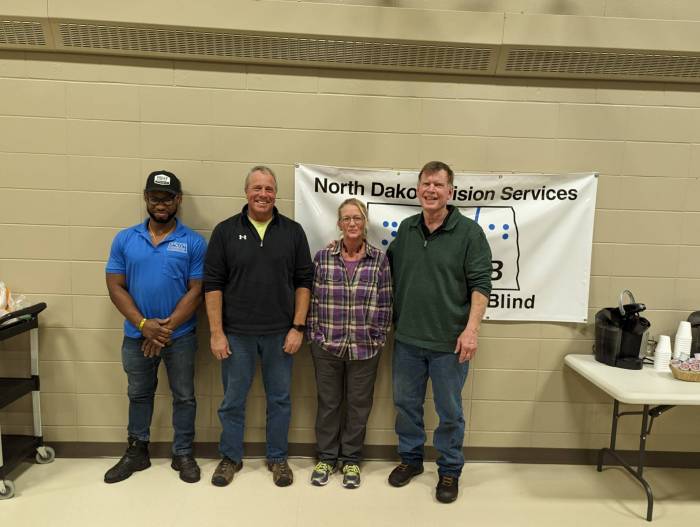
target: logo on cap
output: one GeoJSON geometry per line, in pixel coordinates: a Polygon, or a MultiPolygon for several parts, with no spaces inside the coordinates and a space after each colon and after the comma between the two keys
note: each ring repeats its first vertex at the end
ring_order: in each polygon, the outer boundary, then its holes
{"type": "Polygon", "coordinates": [[[161,185],[170,185],[171,180],[169,176],[162,174],[158,174],[154,176],[154,183],[161,185]]]}

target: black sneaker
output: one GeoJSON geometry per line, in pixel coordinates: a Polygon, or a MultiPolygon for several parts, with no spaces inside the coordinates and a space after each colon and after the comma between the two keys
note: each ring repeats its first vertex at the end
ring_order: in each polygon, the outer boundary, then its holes
{"type": "Polygon", "coordinates": [[[242,461],[236,462],[227,457],[224,457],[217,466],[211,479],[211,483],[216,486],[223,487],[231,483],[236,472],[240,471],[243,465],[242,461]]]}
{"type": "Polygon", "coordinates": [[[184,455],[174,455],[172,459],[171,467],[175,470],[179,472],[180,479],[189,483],[194,483],[200,481],[200,469],[194,457],[190,454],[184,455]]]}
{"type": "Polygon", "coordinates": [[[402,487],[408,484],[413,477],[423,473],[423,464],[408,464],[402,462],[396,467],[391,472],[388,479],[389,484],[395,487],[402,487]]]}
{"type": "Polygon", "coordinates": [[[270,470],[273,474],[273,481],[276,486],[281,487],[285,487],[291,485],[293,482],[293,473],[286,460],[279,463],[267,463],[268,470],[270,470]]]}
{"type": "Polygon", "coordinates": [[[459,490],[458,485],[458,478],[453,476],[444,475],[440,475],[438,483],[436,487],[436,497],[439,502],[444,503],[452,503],[457,499],[459,490]]]}
{"type": "Polygon", "coordinates": [[[128,440],[129,445],[123,457],[111,468],[105,473],[104,478],[105,483],[115,483],[129,478],[134,472],[143,470],[151,466],[147,441],[141,441],[131,437],[128,440]]]}

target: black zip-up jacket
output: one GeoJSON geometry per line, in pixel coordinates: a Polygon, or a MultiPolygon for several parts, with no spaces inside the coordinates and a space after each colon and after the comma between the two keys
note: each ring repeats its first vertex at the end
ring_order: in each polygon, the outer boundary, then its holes
{"type": "Polygon", "coordinates": [[[272,220],[268,226],[262,240],[248,218],[246,205],[241,212],[218,224],[213,231],[207,250],[204,269],[204,292],[223,291],[223,328],[226,334],[263,335],[288,331],[293,323],[296,288],[312,288],[313,266],[306,236],[300,224],[282,215],[274,208],[272,220]]]}

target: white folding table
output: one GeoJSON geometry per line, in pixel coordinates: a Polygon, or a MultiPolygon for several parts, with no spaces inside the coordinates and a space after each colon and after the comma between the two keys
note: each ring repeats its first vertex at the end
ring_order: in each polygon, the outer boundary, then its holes
{"type": "Polygon", "coordinates": [[[650,434],[654,419],[677,405],[700,405],[700,383],[679,381],[674,378],[671,372],[656,372],[651,365],[646,365],[640,370],[626,370],[597,362],[593,355],[582,355],[573,354],[565,356],[565,364],[612,397],[614,401],[610,446],[599,450],[597,470],[602,471],[604,457],[607,452],[614,458],[634,477],[642,484],[647,496],[647,520],[651,522],[653,511],[653,494],[650,486],[643,476],[644,460],[647,436],[650,434]],[[627,415],[642,415],[640,435],[638,464],[636,470],[622,458],[615,449],[618,421],[619,417],[627,415]],[[635,412],[619,412],[619,403],[642,405],[644,410],[635,412]]]}

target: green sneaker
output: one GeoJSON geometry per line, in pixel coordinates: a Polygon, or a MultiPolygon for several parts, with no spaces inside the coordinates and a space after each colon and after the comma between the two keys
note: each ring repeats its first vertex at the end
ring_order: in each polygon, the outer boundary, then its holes
{"type": "Polygon", "coordinates": [[[345,488],[354,489],[359,487],[361,482],[360,473],[360,467],[356,464],[345,464],[343,468],[343,479],[342,484],[345,488]]]}
{"type": "Polygon", "coordinates": [[[319,461],[314,468],[311,477],[311,484],[315,486],[324,486],[328,483],[330,475],[336,471],[336,466],[323,461],[319,461]]]}

